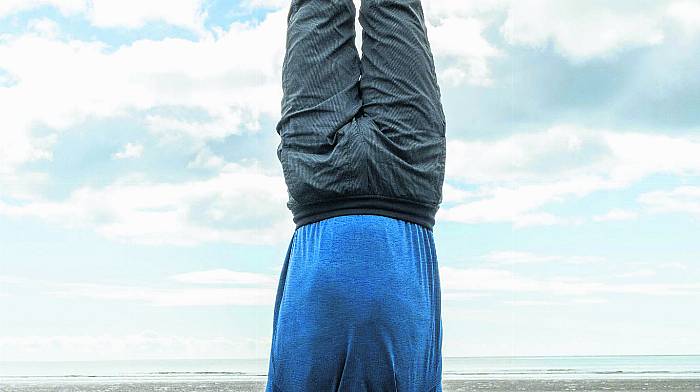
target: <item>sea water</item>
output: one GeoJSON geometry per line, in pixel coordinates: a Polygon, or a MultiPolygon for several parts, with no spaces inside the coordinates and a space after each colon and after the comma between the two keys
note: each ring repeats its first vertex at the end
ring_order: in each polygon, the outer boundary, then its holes
{"type": "MultiPolygon", "coordinates": [[[[148,389],[153,391],[206,390],[237,391],[260,390],[264,384],[268,367],[268,359],[199,359],[195,360],[136,360],[132,361],[0,362],[0,391],[51,391],[55,390],[86,391],[127,391],[148,389]]],[[[677,390],[700,390],[700,355],[671,355],[667,356],[574,356],[512,357],[443,357],[443,378],[446,392],[451,386],[455,391],[480,390],[507,390],[515,386],[512,382],[520,379],[521,385],[532,385],[533,380],[543,382],[537,388],[552,385],[553,391],[562,386],[555,383],[563,380],[578,385],[592,385],[591,380],[618,380],[618,385],[630,385],[629,380],[665,380],[672,386],[674,380],[683,380],[686,386],[677,390]]]]}

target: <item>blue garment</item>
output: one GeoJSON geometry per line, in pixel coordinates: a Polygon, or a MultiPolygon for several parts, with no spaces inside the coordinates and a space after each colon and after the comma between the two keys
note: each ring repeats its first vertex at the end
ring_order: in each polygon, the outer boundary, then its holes
{"type": "Polygon", "coordinates": [[[442,392],[442,328],[440,306],[440,284],[433,231],[417,224],[381,215],[345,215],[330,218],[298,227],[293,234],[284,262],[277,291],[268,377],[267,392],[395,391],[442,392]]]}

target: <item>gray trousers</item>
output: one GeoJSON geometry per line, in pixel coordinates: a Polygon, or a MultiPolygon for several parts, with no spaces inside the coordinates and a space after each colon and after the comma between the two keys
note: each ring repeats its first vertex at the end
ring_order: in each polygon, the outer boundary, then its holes
{"type": "Polygon", "coordinates": [[[297,226],[337,215],[356,214],[378,214],[406,220],[432,228],[435,214],[442,199],[445,156],[445,119],[420,0],[363,0],[359,12],[359,21],[363,30],[361,59],[355,46],[355,6],[352,0],[292,0],[287,20],[288,26],[282,81],[283,93],[281,117],[275,128],[282,138],[277,151],[289,192],[288,208],[292,211],[297,226]]]}

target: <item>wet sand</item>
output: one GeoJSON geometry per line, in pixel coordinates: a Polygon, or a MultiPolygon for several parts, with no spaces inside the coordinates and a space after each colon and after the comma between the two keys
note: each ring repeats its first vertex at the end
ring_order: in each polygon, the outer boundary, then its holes
{"type": "MultiPolygon", "coordinates": [[[[613,379],[537,380],[530,379],[526,380],[443,380],[443,392],[469,392],[476,391],[483,392],[487,391],[500,392],[526,391],[530,392],[593,391],[665,391],[700,392],[700,379],[613,379]]],[[[152,383],[82,383],[54,385],[38,384],[0,384],[0,390],[8,392],[148,392],[234,392],[265,391],[265,382],[246,381],[228,382],[193,382],[171,383],[164,382],[152,383]]]]}
{"type": "Polygon", "coordinates": [[[558,380],[485,380],[443,381],[443,391],[450,392],[465,391],[529,391],[533,392],[586,391],[681,391],[685,392],[696,391],[700,392],[700,379],[636,379],[632,380],[616,379],[581,379],[569,380],[562,379],[558,380]]]}

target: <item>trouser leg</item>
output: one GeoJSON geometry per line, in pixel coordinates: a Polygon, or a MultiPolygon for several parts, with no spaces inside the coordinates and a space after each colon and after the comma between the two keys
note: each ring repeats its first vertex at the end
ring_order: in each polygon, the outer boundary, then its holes
{"type": "Polygon", "coordinates": [[[282,165],[290,197],[287,205],[293,211],[297,211],[298,206],[311,204],[335,198],[366,193],[366,171],[363,167],[365,159],[362,143],[358,136],[355,118],[362,105],[359,92],[360,60],[355,43],[355,6],[352,0],[292,0],[289,10],[286,49],[282,74],[282,114],[276,128],[282,139],[276,152],[282,165]]]}
{"type": "Polygon", "coordinates": [[[431,48],[428,40],[421,0],[362,0],[358,18],[363,28],[360,90],[363,102],[363,110],[370,115],[388,137],[411,139],[409,133],[416,129],[429,131],[444,135],[445,121],[431,48]]]}
{"type": "Polygon", "coordinates": [[[432,53],[428,39],[421,0],[362,0],[359,12],[359,21],[363,29],[360,89],[362,100],[362,112],[371,126],[368,135],[372,141],[374,161],[369,162],[369,187],[391,196],[437,206],[441,201],[446,158],[445,121],[432,53]]]}
{"type": "Polygon", "coordinates": [[[282,115],[276,127],[282,140],[277,150],[290,196],[287,206],[294,212],[296,222],[351,210],[369,213],[382,213],[432,224],[431,219],[442,198],[445,156],[445,124],[431,51],[428,42],[420,0],[363,0],[360,10],[360,22],[363,27],[363,59],[359,58],[355,44],[355,6],[352,0],[292,0],[288,17],[286,49],[282,75],[282,115]]]}
{"type": "Polygon", "coordinates": [[[288,24],[285,55],[282,74],[283,97],[282,102],[282,116],[276,127],[286,145],[297,151],[310,152],[319,149],[335,132],[353,119],[361,105],[359,94],[360,60],[354,43],[355,37],[355,7],[352,0],[292,0],[287,20],[288,24]]]}

